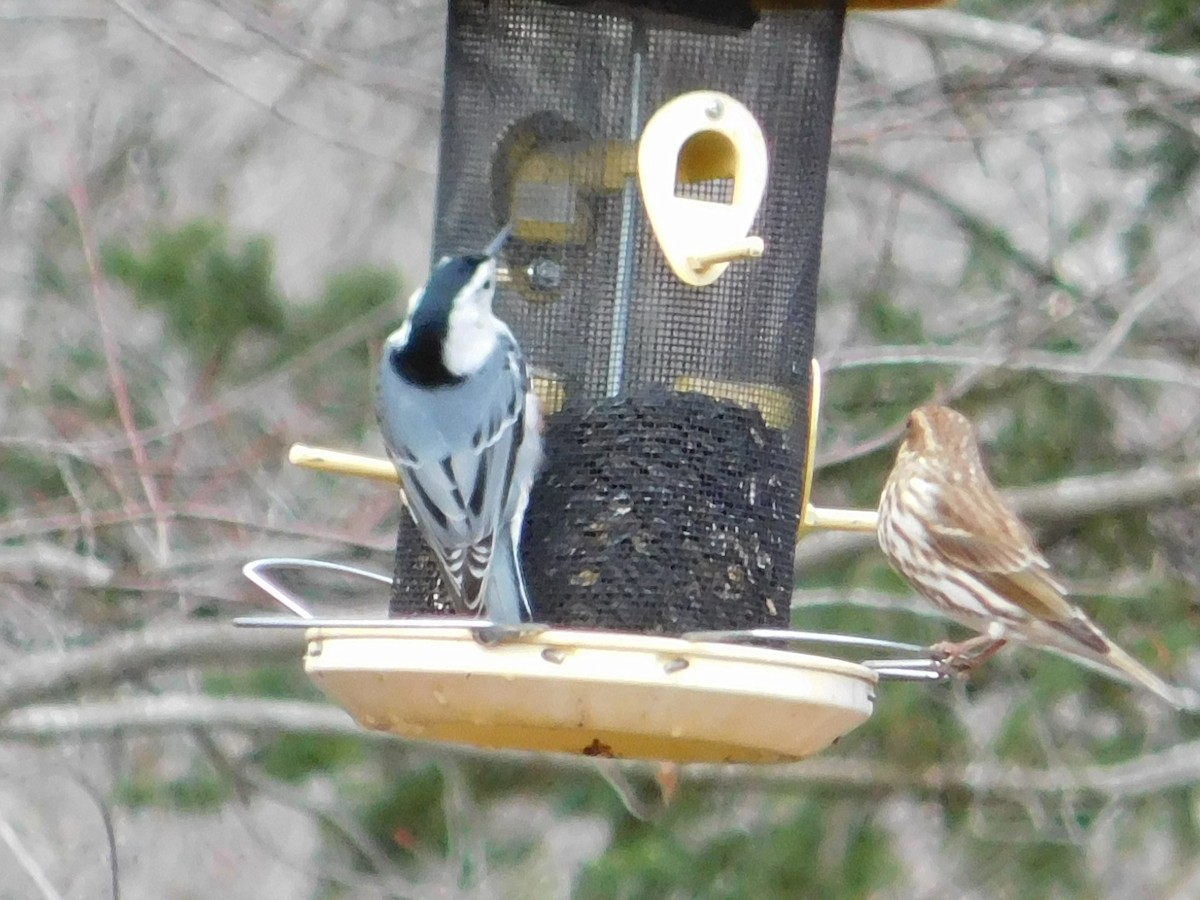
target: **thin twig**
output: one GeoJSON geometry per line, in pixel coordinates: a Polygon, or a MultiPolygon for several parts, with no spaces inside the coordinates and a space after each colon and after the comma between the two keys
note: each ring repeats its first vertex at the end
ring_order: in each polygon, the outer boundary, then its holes
{"type": "MultiPolygon", "coordinates": [[[[274,388],[291,383],[300,373],[316,368],[338,353],[381,335],[386,326],[400,317],[399,307],[384,305],[351,321],[342,328],[292,358],[285,364],[263,375],[224,392],[216,402],[185,413],[180,422],[148,428],[139,433],[141,440],[147,443],[171,439],[178,433],[207,424],[244,406],[259,404],[274,388]]],[[[90,441],[66,442],[27,437],[0,437],[0,445],[56,453],[64,453],[89,461],[127,448],[125,440],[98,439],[90,441]]]]}
{"type": "Polygon", "coordinates": [[[1165,271],[1138,292],[1129,302],[1104,337],[1096,343],[1087,357],[1087,364],[1092,372],[1096,372],[1107,363],[1148,309],[1175,288],[1188,283],[1194,284],[1197,275],[1200,271],[1200,264],[1191,252],[1175,256],[1167,265],[1165,271]]]}
{"type": "MultiPolygon", "coordinates": [[[[68,149],[64,155],[69,185],[68,195],[75,215],[86,266],[112,393],[125,437],[126,447],[131,451],[144,496],[154,516],[157,538],[157,553],[160,563],[167,558],[168,537],[160,499],[153,480],[145,447],[138,434],[127,384],[120,364],[119,351],[111,329],[107,310],[104,279],[98,261],[95,236],[90,221],[88,194],[73,152],[68,149]]],[[[54,125],[32,104],[26,105],[45,130],[57,134],[54,125]]],[[[127,507],[131,505],[129,498],[122,496],[127,507]]]]}
{"type": "Polygon", "coordinates": [[[157,539],[157,556],[160,563],[167,559],[169,544],[166,519],[162,502],[150,472],[150,464],[146,449],[139,437],[128,388],[121,365],[116,341],[111,328],[107,311],[104,282],[96,253],[95,237],[91,228],[87,194],[84,184],[75,168],[72,156],[68,153],[68,165],[70,169],[70,197],[78,222],[107,368],[117,410],[147,503],[153,512],[157,539]]]}
{"type": "Polygon", "coordinates": [[[959,201],[914,173],[889,167],[874,158],[856,154],[843,154],[833,157],[831,165],[854,176],[873,178],[898,187],[935,205],[947,214],[961,230],[974,239],[984,242],[1009,260],[1015,267],[1024,272],[1040,284],[1049,285],[1067,292],[1076,299],[1090,300],[1081,286],[1069,281],[1048,263],[1040,260],[1014,243],[1010,231],[976,213],[959,201]]]}
{"type": "MultiPolygon", "coordinates": [[[[255,793],[280,804],[312,816],[334,831],[340,832],[347,845],[374,869],[380,880],[388,882],[396,897],[417,897],[415,886],[401,877],[397,868],[378,847],[373,839],[354,819],[334,806],[323,805],[310,800],[303,793],[262,773],[244,759],[233,759],[221,748],[210,729],[196,726],[187,730],[219,775],[233,782],[240,805],[246,809],[255,793]]],[[[352,887],[363,881],[363,872],[332,864],[327,859],[317,866],[307,859],[302,861],[292,860],[292,866],[302,866],[305,871],[322,880],[333,881],[352,887]]],[[[242,816],[242,825],[249,834],[271,853],[282,853],[277,834],[267,834],[248,816],[242,816]]]]}
{"type": "Polygon", "coordinates": [[[190,64],[243,98],[282,122],[302,130],[328,144],[396,167],[427,175],[433,173],[423,172],[410,162],[404,161],[391,153],[378,151],[352,143],[336,136],[319,130],[310,124],[301,122],[281,109],[274,101],[260,99],[247,90],[235,84],[221,74],[217,67],[201,58],[195,48],[190,48],[149,16],[144,9],[129,0],[109,0],[116,6],[134,23],[190,64]]]}
{"type": "MultiPolygon", "coordinates": [[[[363,87],[377,89],[402,98],[415,108],[437,113],[442,84],[427,73],[387,66],[378,66],[356,59],[338,56],[319,47],[297,41],[271,17],[256,10],[253,5],[222,0],[212,1],[242,27],[259,35],[286,53],[330,74],[363,87]]],[[[399,46],[391,45],[390,50],[399,57],[408,58],[421,41],[438,42],[441,19],[430,5],[426,29],[414,28],[399,46]]]]}
{"type": "Polygon", "coordinates": [[[70,458],[56,455],[55,462],[69,495],[79,511],[82,535],[86,550],[86,559],[96,559],[96,534],[91,518],[91,505],[87,500],[82,486],[75,474],[70,458]]]}
{"type": "Polygon", "coordinates": [[[27,848],[6,818],[0,817],[0,840],[6,845],[18,864],[29,877],[45,900],[63,900],[63,896],[50,881],[44,870],[27,848]]]}
{"type": "Polygon", "coordinates": [[[119,857],[115,827],[109,802],[84,774],[72,767],[72,771],[75,781],[94,803],[101,818],[109,853],[110,890],[112,900],[121,900],[119,857]]]}
{"type": "MultiPolygon", "coordinates": [[[[274,524],[264,521],[247,519],[222,508],[187,505],[167,508],[166,515],[173,520],[189,520],[272,534],[309,538],[327,544],[335,542],[373,550],[394,551],[394,541],[383,538],[374,538],[369,534],[342,532],[321,526],[311,526],[298,522],[274,524]]],[[[77,513],[40,518],[15,519],[0,524],[0,540],[29,537],[40,534],[51,534],[78,529],[79,519],[77,513]]],[[[143,507],[131,510],[98,510],[93,515],[93,524],[98,528],[134,523],[154,518],[154,512],[143,507]]]]}

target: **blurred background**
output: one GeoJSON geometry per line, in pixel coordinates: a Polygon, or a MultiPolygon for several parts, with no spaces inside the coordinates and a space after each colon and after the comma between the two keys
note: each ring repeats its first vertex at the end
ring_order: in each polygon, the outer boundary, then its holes
{"type": "MultiPolygon", "coordinates": [[[[1133,691],[1043,652],[1005,650],[965,684],[883,687],[875,717],[822,756],[797,766],[732,770],[632,765],[600,772],[586,761],[451,750],[362,732],[306,682],[297,635],[234,632],[225,621],[268,605],[239,575],[242,562],[259,556],[313,555],[389,572],[399,507],[390,487],[293,469],[282,460],[297,439],[380,455],[372,408],[373,356],[426,269],[433,214],[445,5],[426,0],[1,0],[0,18],[0,718],[0,898],[701,898],[1200,897],[1200,726],[1133,691]]],[[[850,17],[833,136],[817,347],[827,377],[814,500],[821,505],[874,506],[908,409],[937,396],[976,420],[993,474],[1033,524],[1049,557],[1107,632],[1164,676],[1197,686],[1200,393],[1200,191],[1200,10],[1184,0],[1061,2],[970,0],[949,10],[850,17]]],[[[868,537],[819,533],[797,548],[794,623],[928,643],[963,633],[914,600],[868,537]]]]}

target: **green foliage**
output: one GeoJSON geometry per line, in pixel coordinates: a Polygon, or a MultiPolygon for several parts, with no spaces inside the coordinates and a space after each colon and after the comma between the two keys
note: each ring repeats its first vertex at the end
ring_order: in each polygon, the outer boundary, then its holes
{"type": "Polygon", "coordinates": [[[1125,256],[1126,266],[1127,271],[1136,271],[1149,262],[1153,247],[1153,231],[1146,222],[1137,222],[1130,226],[1121,237],[1125,256]]]}
{"type": "MultiPolygon", "coordinates": [[[[255,753],[255,759],[270,775],[284,781],[298,782],[316,772],[328,772],[362,760],[365,752],[362,742],[356,739],[324,735],[280,733],[266,739],[255,753]]],[[[204,693],[214,696],[251,696],[276,698],[318,700],[321,695],[298,666],[280,665],[242,671],[206,672],[203,682],[204,693]]]]}
{"type": "MultiPolygon", "coordinates": [[[[984,819],[984,831],[979,837],[966,842],[966,869],[985,890],[985,895],[1008,898],[1035,897],[1097,896],[1088,882],[1086,858],[1083,849],[1060,840],[1047,840],[1039,835],[1023,810],[1013,810],[1014,821],[1010,823],[1002,818],[990,822],[984,819]]],[[[994,815],[994,809],[981,813],[981,817],[994,815]]]]}
{"type": "Polygon", "coordinates": [[[353,738],[306,734],[280,734],[268,742],[256,756],[259,763],[268,774],[283,781],[298,782],[317,772],[331,772],[343,766],[361,761],[365,754],[362,742],[353,738]]]}
{"type": "MultiPolygon", "coordinates": [[[[273,252],[267,237],[258,236],[238,241],[223,224],[198,219],[175,228],[158,228],[149,234],[144,252],[125,244],[110,243],[101,250],[105,274],[128,288],[140,305],[160,310],[172,334],[202,363],[223,364],[243,337],[252,332],[275,341],[278,360],[303,351],[346,324],[384,304],[394,304],[401,287],[396,272],[363,266],[331,275],[317,303],[288,310],[274,287],[273,252]]],[[[62,283],[65,276],[46,258],[42,280],[47,287],[62,283]]],[[[341,363],[366,364],[367,348],[365,341],[353,348],[341,363]]],[[[331,364],[333,371],[341,371],[346,366],[331,364]]]]}
{"type": "MultiPolygon", "coordinates": [[[[159,312],[173,341],[184,347],[209,378],[229,375],[235,359],[246,369],[246,353],[235,356],[251,336],[258,340],[250,357],[252,373],[287,363],[357,319],[385,305],[399,307],[400,278],[394,271],[361,266],[331,276],[316,302],[285,303],[274,287],[274,254],[267,237],[235,238],[224,224],[197,219],[178,226],[154,228],[138,247],[110,242],[101,252],[105,275],[128,289],[139,305],[159,312]]],[[[297,393],[335,414],[348,439],[372,420],[368,368],[370,340],[362,339],[327,355],[319,366],[297,372],[294,383],[297,393]]],[[[66,292],[69,279],[50,256],[43,254],[38,263],[38,281],[42,289],[66,292]]]]}
{"type": "Polygon", "coordinates": [[[0,457],[3,461],[0,467],[0,516],[5,515],[31,497],[38,500],[63,495],[66,491],[59,468],[41,452],[25,452],[15,449],[5,449],[0,457]]]}
{"type": "Polygon", "coordinates": [[[43,250],[36,255],[32,280],[35,290],[39,294],[52,294],[67,295],[72,289],[72,278],[62,267],[56,258],[43,250]]]}
{"type": "Polygon", "coordinates": [[[968,414],[973,408],[996,407],[999,403],[1008,414],[994,441],[986,446],[988,467],[995,482],[1002,487],[1034,483],[1086,472],[1110,464],[1115,455],[1112,445],[1110,415],[1094,385],[1055,382],[1039,375],[1028,374],[995,381],[982,390],[973,393],[969,402],[958,404],[968,414]],[[1078,437],[1080,423],[1087,423],[1087,439],[1081,442],[1078,437]]]}
{"type": "Polygon", "coordinates": [[[677,896],[721,900],[766,900],[802,897],[860,898],[870,896],[878,884],[886,883],[897,871],[886,841],[875,826],[868,806],[848,803],[829,793],[817,792],[803,800],[772,801],[764,798],[762,806],[773,814],[747,829],[721,830],[706,838],[686,838],[681,828],[640,823],[613,842],[608,851],[585,870],[577,884],[576,900],[621,897],[636,900],[677,896]]]}
{"type": "Polygon", "coordinates": [[[1137,134],[1118,146],[1115,162],[1130,170],[1148,170],[1153,179],[1147,196],[1147,207],[1157,212],[1171,211],[1184,201],[1200,167],[1200,151],[1190,130],[1171,120],[1164,120],[1158,112],[1151,109],[1131,114],[1131,123],[1140,131],[1151,130],[1156,139],[1148,143],[1137,134]]]}
{"type": "Polygon", "coordinates": [[[968,242],[966,261],[961,278],[963,289],[992,290],[1003,295],[1011,290],[1012,284],[1014,248],[1007,237],[993,231],[979,231],[965,236],[968,242]]]}
{"type": "MultiPolygon", "coordinates": [[[[1122,35],[1126,42],[1133,42],[1135,34],[1144,37],[1150,49],[1168,53],[1190,53],[1200,49],[1200,20],[1194,0],[1140,0],[1136,2],[1121,2],[1097,3],[1093,0],[1070,0],[1053,5],[1055,20],[1061,22],[1062,10],[1078,12],[1080,21],[1087,22],[1077,32],[1081,37],[1107,33],[1122,35]]],[[[1007,21],[1025,20],[1031,13],[1043,12],[1048,8],[1044,0],[960,0],[958,7],[961,11],[1007,21]]]]}
{"type": "MultiPolygon", "coordinates": [[[[1196,634],[1200,634],[1200,604],[1196,602],[1195,590],[1192,586],[1180,581],[1163,580],[1155,581],[1143,602],[1122,605],[1120,612],[1125,619],[1155,636],[1154,645],[1162,663],[1179,659],[1183,652],[1195,645],[1196,634]]],[[[1195,724],[1200,726],[1200,720],[1195,720],[1195,724]]]]}
{"type": "Polygon", "coordinates": [[[1200,849],[1200,804],[1200,788],[1194,787],[1190,790],[1174,792],[1161,798],[1155,805],[1162,808],[1157,820],[1151,819],[1145,827],[1153,833],[1168,833],[1175,836],[1179,844],[1181,858],[1195,858],[1200,849]]]}
{"type": "Polygon", "coordinates": [[[232,795],[232,786],[228,780],[208,770],[198,770],[180,778],[160,780],[144,775],[140,775],[118,784],[114,790],[114,800],[130,807],[153,807],[170,809],[180,812],[204,813],[219,809],[232,795]]]}
{"type": "Polygon", "coordinates": [[[360,818],[377,843],[399,858],[405,858],[414,850],[443,854],[447,852],[450,840],[443,802],[445,781],[438,766],[427,765],[419,769],[395,776],[391,781],[359,786],[358,790],[367,796],[360,800],[360,818]]]}
{"type": "MultiPolygon", "coordinates": [[[[326,284],[319,301],[296,311],[285,339],[281,341],[278,354],[281,359],[304,352],[357,318],[368,315],[381,307],[394,309],[398,318],[402,309],[397,300],[401,288],[400,279],[394,272],[368,267],[358,267],[332,276],[326,284]]],[[[362,340],[328,356],[319,367],[301,376],[297,388],[326,409],[336,407],[346,439],[357,437],[362,428],[374,428],[372,383],[375,375],[369,370],[373,340],[362,340]]]]}
{"type": "Polygon", "coordinates": [[[914,310],[903,310],[897,306],[890,292],[885,290],[875,290],[864,297],[861,313],[861,322],[869,334],[879,342],[901,344],[921,342],[925,336],[921,312],[914,310]]]}
{"type": "MultiPolygon", "coordinates": [[[[934,367],[911,367],[897,370],[901,376],[881,379],[877,370],[842,373],[825,381],[822,415],[831,420],[852,422],[865,434],[877,433],[903,422],[914,406],[926,401],[936,390],[940,382],[940,372],[934,367]]],[[[924,341],[926,337],[920,312],[901,309],[895,302],[885,286],[865,296],[860,306],[860,324],[872,339],[881,344],[915,344],[924,341]]],[[[894,447],[887,447],[854,461],[851,465],[831,467],[823,471],[821,479],[840,480],[848,489],[848,501],[858,506],[874,506],[894,457],[894,447]]]]}
{"type": "Polygon", "coordinates": [[[1143,31],[1150,37],[1152,49],[1169,53],[1192,53],[1200,48],[1200,21],[1194,0],[1150,0],[1150,2],[1113,4],[1110,15],[1104,24],[1110,27],[1114,25],[1143,31]]]}
{"type": "MultiPolygon", "coordinates": [[[[347,322],[385,305],[395,305],[399,316],[400,309],[396,302],[402,285],[396,272],[361,266],[331,276],[326,284],[319,303],[295,316],[296,320],[290,329],[288,346],[297,350],[307,347],[334,332],[347,322]]],[[[368,345],[364,342],[349,350],[343,360],[333,362],[328,368],[336,371],[346,367],[366,366],[368,359],[368,345]]]]}
{"type": "Polygon", "coordinates": [[[890,684],[881,689],[881,701],[871,719],[843,741],[858,755],[887,760],[894,764],[907,764],[918,768],[932,760],[948,765],[969,758],[970,752],[963,726],[954,713],[949,701],[950,687],[919,684],[890,684]]]}
{"type": "Polygon", "coordinates": [[[160,309],[174,338],[190,349],[199,361],[220,367],[244,335],[254,331],[277,336],[285,326],[283,306],[273,284],[273,254],[269,241],[262,236],[239,241],[232,240],[225,225],[199,219],[179,227],[156,230],[149,235],[146,249],[140,252],[127,245],[107,244],[100,252],[105,274],[128,287],[140,305],[160,309]]]}
{"type": "Polygon", "coordinates": [[[208,671],[203,676],[203,691],[212,696],[254,696],[274,698],[288,698],[315,699],[321,696],[298,665],[276,665],[244,670],[208,671]]]}

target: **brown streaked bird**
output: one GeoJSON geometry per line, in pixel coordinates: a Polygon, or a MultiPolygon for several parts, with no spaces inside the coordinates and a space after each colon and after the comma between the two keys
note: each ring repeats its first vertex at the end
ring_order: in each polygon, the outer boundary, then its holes
{"type": "Polygon", "coordinates": [[[951,663],[967,668],[996,652],[1009,639],[1016,639],[1095,663],[1108,673],[1148,689],[1179,709],[1200,709],[1200,696],[1167,684],[1107,638],[1082,610],[1069,601],[1027,528],[1008,507],[986,474],[971,424],[963,415],[947,407],[931,405],[914,410],[880,500],[877,536],[884,554],[905,579],[944,614],[981,634],[959,644],[939,644],[951,663]]]}

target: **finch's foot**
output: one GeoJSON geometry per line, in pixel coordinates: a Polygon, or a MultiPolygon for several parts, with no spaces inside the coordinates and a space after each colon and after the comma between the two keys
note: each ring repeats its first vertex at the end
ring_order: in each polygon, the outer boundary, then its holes
{"type": "Polygon", "coordinates": [[[930,654],[940,663],[956,674],[966,674],[1000,650],[1008,640],[995,638],[988,635],[979,635],[961,642],[942,641],[930,647],[930,654]]]}

